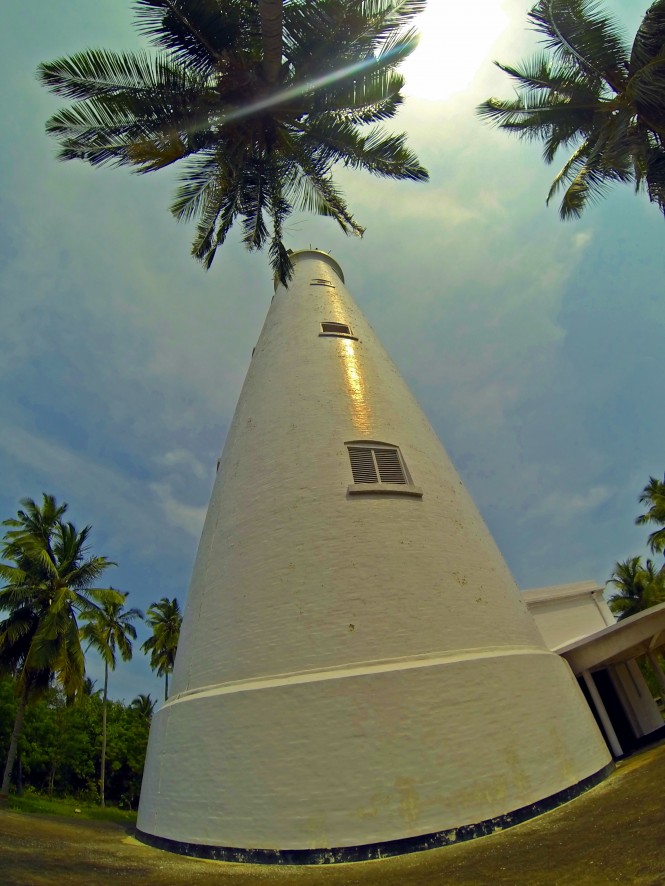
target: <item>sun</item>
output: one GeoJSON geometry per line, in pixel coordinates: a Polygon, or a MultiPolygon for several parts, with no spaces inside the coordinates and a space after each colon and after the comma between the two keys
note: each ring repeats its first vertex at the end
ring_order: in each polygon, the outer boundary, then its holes
{"type": "Polygon", "coordinates": [[[435,101],[445,99],[469,86],[478,70],[490,58],[492,46],[508,25],[509,17],[496,0],[475,0],[471,3],[462,4],[443,0],[430,0],[426,10],[415,22],[420,34],[420,41],[416,50],[399,69],[406,79],[404,94],[435,101]]]}

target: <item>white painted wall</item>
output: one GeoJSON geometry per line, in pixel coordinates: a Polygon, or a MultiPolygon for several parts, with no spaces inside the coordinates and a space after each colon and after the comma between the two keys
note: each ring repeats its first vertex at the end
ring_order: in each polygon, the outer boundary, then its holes
{"type": "Polygon", "coordinates": [[[548,650],[493,540],[426,419],[343,284],[336,262],[311,250],[296,254],[296,275],[288,291],[278,287],[248,373],[222,457],[194,569],[170,699],[153,720],[138,821],[140,830],[180,841],[246,848],[314,848],[357,845],[422,834],[490,818],[542,799],[600,770],[609,760],[608,751],[566,663],[548,650]],[[421,497],[347,494],[352,478],[345,441],[371,440],[398,445],[421,497]],[[358,340],[319,336],[321,321],[349,323],[358,340]],[[310,285],[312,278],[327,278],[334,287],[310,285]]]}
{"type": "Polygon", "coordinates": [[[524,592],[524,599],[548,648],[553,650],[601,630],[616,621],[603,596],[603,589],[593,582],[579,582],[579,583],[529,590],[524,592]]]}

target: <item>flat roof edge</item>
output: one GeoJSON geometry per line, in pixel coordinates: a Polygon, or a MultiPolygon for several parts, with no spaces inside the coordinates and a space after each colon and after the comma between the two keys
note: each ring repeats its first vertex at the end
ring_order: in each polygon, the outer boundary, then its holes
{"type": "Polygon", "coordinates": [[[537,588],[524,590],[522,593],[527,603],[543,602],[571,597],[588,595],[599,592],[604,593],[604,586],[592,580],[588,580],[578,582],[552,586],[548,586],[537,588]]]}

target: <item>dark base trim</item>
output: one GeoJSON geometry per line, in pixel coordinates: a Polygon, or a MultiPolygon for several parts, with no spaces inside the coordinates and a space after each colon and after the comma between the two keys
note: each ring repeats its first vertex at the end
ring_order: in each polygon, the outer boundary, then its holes
{"type": "Polygon", "coordinates": [[[587,778],[544,799],[505,814],[473,824],[466,825],[429,834],[376,843],[345,847],[313,849],[254,849],[225,847],[183,842],[146,833],[136,829],[135,836],[141,841],[153,847],[187,856],[229,862],[258,864],[303,865],[358,862],[422,851],[469,840],[517,825],[566,803],[603,781],[615,767],[613,762],[587,778]]]}

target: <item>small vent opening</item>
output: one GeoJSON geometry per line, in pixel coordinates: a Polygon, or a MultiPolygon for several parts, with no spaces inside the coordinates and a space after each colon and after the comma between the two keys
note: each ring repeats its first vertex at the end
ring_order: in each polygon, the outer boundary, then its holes
{"type": "Polygon", "coordinates": [[[330,335],[352,335],[350,327],[345,324],[334,322],[321,322],[321,332],[330,335]]]}
{"type": "Polygon", "coordinates": [[[326,279],[322,278],[313,278],[310,283],[311,286],[326,286],[334,289],[334,285],[326,279]]]}
{"type": "Polygon", "coordinates": [[[353,478],[355,483],[378,483],[405,484],[409,483],[399,451],[396,447],[358,446],[348,446],[353,478]]]}

